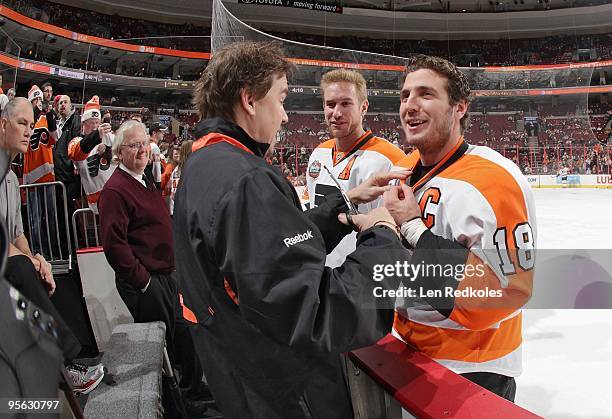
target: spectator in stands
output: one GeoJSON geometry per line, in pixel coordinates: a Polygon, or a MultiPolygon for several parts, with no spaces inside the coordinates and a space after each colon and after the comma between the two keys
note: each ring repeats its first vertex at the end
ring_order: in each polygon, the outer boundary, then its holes
{"type": "Polygon", "coordinates": [[[9,100],[8,96],[2,93],[0,95],[0,112],[8,104],[9,100]]]}
{"type": "MultiPolygon", "coordinates": [[[[177,166],[180,159],[180,146],[174,146],[170,148],[169,157],[166,162],[164,170],[162,174],[161,184],[162,196],[165,198],[170,197],[171,187],[172,186],[171,179],[174,170],[177,166]]],[[[160,146],[160,152],[162,149],[160,146]]],[[[170,213],[172,214],[172,210],[170,213]]]]}
{"type": "Polygon", "coordinates": [[[61,95],[58,104],[59,121],[58,126],[60,133],[58,141],[54,149],[54,169],[57,180],[63,183],[66,188],[69,221],[75,211],[73,201],[81,196],[81,185],[80,176],[76,173],[76,169],[72,161],[68,155],[68,145],[73,138],[79,136],[81,129],[81,123],[80,116],[72,106],[71,99],[68,95],[61,95]]]}
{"type": "Polygon", "coordinates": [[[180,364],[181,378],[181,387],[197,391],[202,379],[202,370],[195,353],[189,331],[190,325],[185,319],[180,308],[179,293],[175,275],[172,235],[172,222],[164,202],[149,177],[145,174],[150,152],[150,139],[143,124],[137,121],[132,120],[124,122],[117,132],[112,148],[113,155],[119,165],[102,190],[98,203],[100,215],[102,245],[108,262],[115,272],[117,290],[136,322],[163,321],[166,326],[166,339],[168,351],[173,365],[180,364]]]}
{"type": "Polygon", "coordinates": [[[163,170],[162,166],[161,155],[159,144],[168,128],[164,125],[158,122],[153,122],[150,127],[150,142],[151,154],[150,158],[151,160],[145,171],[153,180],[157,188],[161,191],[161,178],[163,170]]]}
{"type": "Polygon", "coordinates": [[[75,164],[80,175],[83,188],[87,196],[87,202],[94,214],[98,214],[97,202],[102,189],[113,173],[116,167],[112,157],[112,147],[114,136],[109,122],[101,123],[101,112],[98,96],[93,96],[84,107],[81,119],[81,134],[73,138],[68,145],[68,156],[75,164]]]}
{"type": "MultiPolygon", "coordinates": [[[[43,111],[43,92],[34,84],[28,94],[28,99],[32,106],[34,113],[35,125],[31,135],[28,148],[24,156],[23,179],[24,184],[35,184],[55,181],[54,169],[53,148],[57,139],[57,125],[54,112],[51,110],[43,111]]],[[[59,249],[55,249],[56,245],[52,238],[56,237],[55,210],[56,195],[54,185],[29,188],[27,195],[29,223],[32,234],[30,238],[33,250],[42,254],[47,258],[51,258],[52,254],[59,255],[59,249]],[[50,247],[47,238],[51,239],[50,247]]]]}
{"type": "MultiPolygon", "coordinates": [[[[51,270],[51,266],[45,260],[43,256],[38,253],[32,256],[27,239],[24,233],[20,213],[21,201],[18,189],[19,183],[14,173],[10,170],[5,179],[1,191],[3,204],[1,210],[6,212],[11,218],[7,224],[10,240],[10,253],[27,255],[35,265],[50,295],[55,289],[55,284],[51,270]]],[[[33,120],[33,113],[31,107],[28,109],[27,103],[24,98],[16,98],[11,105],[6,107],[3,113],[0,126],[2,135],[1,148],[11,154],[11,162],[17,154],[24,153],[27,149],[29,135],[34,125],[33,120]]]]}
{"type": "Polygon", "coordinates": [[[182,143],[180,147],[174,147],[174,153],[178,152],[178,156],[176,153],[173,157],[174,163],[176,167],[172,171],[169,181],[170,189],[169,200],[169,204],[170,214],[173,215],[174,209],[174,204],[175,196],[182,170],[186,162],[188,156],[192,153],[192,149],[193,141],[187,140],[182,143]]]}
{"type": "Polygon", "coordinates": [[[602,138],[601,143],[605,145],[609,143],[612,144],[612,110],[607,112],[607,116],[608,118],[605,125],[604,130],[603,128],[604,135],[603,140],[602,138]]]}
{"type": "Polygon", "coordinates": [[[16,90],[14,88],[10,88],[6,93],[9,100],[12,100],[16,95],[16,90]]]}
{"type": "MultiPolygon", "coordinates": [[[[63,95],[56,95],[53,100],[52,107],[52,108],[56,115],[56,119],[59,120],[61,117],[59,113],[59,102],[62,96],[63,95]]],[[[59,122],[58,124],[58,136],[61,135],[61,130],[59,130],[59,122]]]]}
{"type": "Polygon", "coordinates": [[[48,110],[52,107],[51,103],[53,99],[53,88],[50,82],[45,82],[42,86],[41,88],[43,93],[43,106],[44,106],[46,110],[48,110]]]}
{"type": "MultiPolygon", "coordinates": [[[[40,253],[31,253],[28,241],[24,233],[21,215],[21,199],[18,180],[11,170],[0,184],[0,216],[5,221],[9,242],[9,255],[6,266],[5,278],[27,298],[55,319],[59,342],[75,392],[88,394],[100,383],[105,373],[101,364],[86,366],[73,361],[80,351],[81,346],[48,297],[55,291],[56,284],[54,280],[51,266],[40,253]]],[[[3,111],[0,120],[0,149],[10,153],[11,161],[17,154],[26,152],[34,122],[34,115],[31,107],[26,98],[17,98],[10,101],[3,111]]]]}
{"type": "MultiPolygon", "coordinates": [[[[340,193],[328,195],[318,207],[305,213],[293,188],[279,171],[268,164],[264,157],[283,123],[287,121],[283,103],[288,93],[287,76],[293,67],[279,47],[271,43],[237,42],[215,52],[195,88],[194,103],[203,119],[196,128],[198,139],[182,172],[174,209],[175,247],[180,283],[184,286],[186,303],[194,312],[194,321],[201,323],[192,332],[212,392],[225,418],[349,418],[353,413],[340,362],[340,353],[362,346],[370,345],[389,331],[391,312],[364,308],[378,306],[370,290],[372,263],[392,263],[394,250],[403,251],[394,224],[382,225],[391,222],[388,213],[383,208],[351,217],[362,232],[357,249],[341,268],[333,270],[324,266],[326,254],[351,230],[338,223],[338,213],[348,210],[340,193]]],[[[349,197],[359,203],[377,198],[383,189],[374,180],[347,192],[349,197]]]]}
{"type": "Polygon", "coordinates": [[[160,149],[160,153],[162,161],[167,163],[169,160],[169,151],[171,147],[170,142],[164,141],[162,141],[159,145],[160,149]]]}

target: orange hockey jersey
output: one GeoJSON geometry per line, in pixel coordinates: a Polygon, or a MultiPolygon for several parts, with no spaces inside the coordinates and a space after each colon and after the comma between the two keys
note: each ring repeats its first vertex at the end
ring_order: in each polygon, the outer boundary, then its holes
{"type": "MultiPolygon", "coordinates": [[[[463,250],[462,266],[481,267],[482,275],[473,275],[455,283],[449,293],[451,304],[446,312],[437,308],[426,298],[402,298],[397,301],[394,334],[456,373],[489,372],[515,377],[521,373],[522,308],[531,296],[535,260],[536,226],[534,198],[529,184],[516,165],[488,147],[474,146],[462,142],[419,180],[411,184],[421,210],[424,223],[429,230],[422,235],[413,254],[412,265],[419,263],[417,255],[432,254],[442,265],[452,252],[447,250],[436,252],[428,249],[448,249],[443,245],[436,248],[437,240],[444,239],[463,250]],[[430,240],[422,240],[427,233],[430,240]]],[[[414,152],[396,165],[403,168],[414,169],[420,164],[419,152],[414,152]]]]}
{"type": "Polygon", "coordinates": [[[51,182],[55,180],[54,171],[53,148],[57,139],[57,131],[50,132],[46,115],[43,112],[39,117],[35,124],[34,129],[31,135],[27,151],[24,155],[24,163],[23,176],[24,184],[51,182]]]}

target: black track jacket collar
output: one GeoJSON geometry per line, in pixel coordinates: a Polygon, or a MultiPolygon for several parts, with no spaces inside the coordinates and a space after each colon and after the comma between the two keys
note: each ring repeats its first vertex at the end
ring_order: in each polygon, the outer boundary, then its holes
{"type": "Polygon", "coordinates": [[[215,117],[204,120],[202,120],[195,126],[195,136],[199,139],[211,133],[217,133],[225,135],[238,141],[244,145],[256,155],[262,158],[268,150],[270,144],[264,143],[260,143],[251,138],[241,127],[234,123],[220,117],[215,117]]]}

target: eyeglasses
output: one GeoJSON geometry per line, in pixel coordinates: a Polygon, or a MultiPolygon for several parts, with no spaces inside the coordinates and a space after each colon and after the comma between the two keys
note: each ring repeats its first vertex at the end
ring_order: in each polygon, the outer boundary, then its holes
{"type": "Polygon", "coordinates": [[[124,144],[120,146],[122,147],[126,147],[132,150],[137,150],[141,148],[145,148],[149,146],[150,142],[151,141],[141,141],[143,142],[138,142],[130,144],[124,144]]]}

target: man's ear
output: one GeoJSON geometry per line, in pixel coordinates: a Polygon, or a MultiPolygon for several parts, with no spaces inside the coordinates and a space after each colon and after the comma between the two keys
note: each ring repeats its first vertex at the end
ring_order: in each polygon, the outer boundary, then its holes
{"type": "Polygon", "coordinates": [[[363,117],[364,116],[366,115],[368,110],[369,104],[368,100],[366,98],[362,104],[361,109],[363,117]]]}
{"type": "Polygon", "coordinates": [[[457,109],[456,111],[459,118],[460,119],[465,115],[468,110],[468,102],[465,100],[461,100],[455,105],[457,105],[457,109]]]}
{"type": "Polygon", "coordinates": [[[0,132],[5,133],[6,131],[6,126],[8,122],[9,121],[5,118],[0,118],[0,132]]]}
{"type": "Polygon", "coordinates": [[[255,115],[254,103],[255,101],[254,97],[252,93],[246,89],[242,89],[240,93],[240,104],[242,108],[248,115],[253,116],[255,115]]]}

